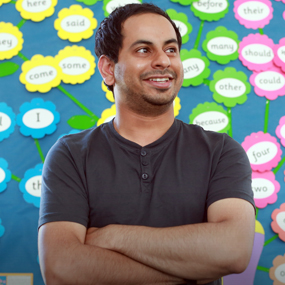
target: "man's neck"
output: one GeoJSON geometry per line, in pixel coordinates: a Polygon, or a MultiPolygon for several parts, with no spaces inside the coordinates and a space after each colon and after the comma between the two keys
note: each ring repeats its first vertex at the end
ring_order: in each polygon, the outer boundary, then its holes
{"type": "Polygon", "coordinates": [[[145,146],[157,140],[164,135],[167,131],[172,125],[174,121],[174,116],[173,107],[171,106],[168,111],[160,115],[154,117],[141,115],[135,113],[130,110],[121,110],[117,108],[117,113],[115,118],[113,122],[115,130],[123,137],[140,145],[145,146]]]}

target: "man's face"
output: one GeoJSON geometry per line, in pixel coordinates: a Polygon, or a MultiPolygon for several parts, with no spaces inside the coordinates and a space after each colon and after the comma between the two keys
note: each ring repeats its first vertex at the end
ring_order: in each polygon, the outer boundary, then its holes
{"type": "Polygon", "coordinates": [[[157,14],[149,14],[136,15],[129,18],[125,21],[122,28],[123,42],[122,49],[120,50],[117,64],[115,64],[114,73],[115,80],[114,89],[116,100],[126,105],[135,112],[146,115],[155,115],[155,112],[163,112],[172,106],[173,101],[181,87],[183,79],[183,71],[176,34],[170,22],[165,18],[157,14]]]}

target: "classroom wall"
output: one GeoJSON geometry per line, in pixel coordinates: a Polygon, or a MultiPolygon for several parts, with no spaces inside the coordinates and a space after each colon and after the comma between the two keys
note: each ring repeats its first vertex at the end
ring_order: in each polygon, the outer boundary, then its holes
{"type": "MultiPolygon", "coordinates": [[[[50,147],[63,135],[98,126],[114,117],[115,111],[112,94],[108,92],[96,67],[97,61],[94,51],[94,34],[100,22],[118,5],[133,2],[143,2],[139,0],[20,0],[16,1],[0,0],[0,284],[43,284],[38,261],[37,238],[37,227],[41,189],[41,173],[44,159],[50,147]]],[[[174,105],[176,118],[185,122],[198,124],[207,129],[227,133],[242,144],[248,155],[253,171],[253,189],[257,209],[255,243],[250,265],[244,274],[224,277],[224,284],[265,285],[285,284],[285,194],[284,189],[285,147],[285,1],[254,0],[198,0],[143,0],[156,4],[167,11],[180,28],[183,42],[181,53],[184,70],[184,81],[174,105]]]]}

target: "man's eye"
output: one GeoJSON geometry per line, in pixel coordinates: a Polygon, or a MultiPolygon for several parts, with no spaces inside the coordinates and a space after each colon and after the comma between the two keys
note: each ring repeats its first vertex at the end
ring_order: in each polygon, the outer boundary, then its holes
{"type": "Polygon", "coordinates": [[[166,52],[171,53],[175,53],[176,52],[176,48],[168,48],[166,51],[166,52]]]}
{"type": "Polygon", "coordinates": [[[141,49],[137,50],[137,52],[142,53],[147,53],[148,51],[148,49],[146,48],[139,48],[141,49]]]}

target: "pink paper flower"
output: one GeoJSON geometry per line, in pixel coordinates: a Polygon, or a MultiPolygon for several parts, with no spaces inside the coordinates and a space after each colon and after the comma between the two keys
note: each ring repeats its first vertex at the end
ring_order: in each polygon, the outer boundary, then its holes
{"type": "Polygon", "coordinates": [[[285,74],[281,72],[280,68],[275,67],[271,67],[271,68],[265,71],[259,72],[254,72],[250,77],[250,83],[254,86],[254,90],[257,95],[262,97],[265,96],[266,98],[270,100],[274,100],[278,98],[278,96],[284,96],[285,94],[285,74]]]}
{"type": "Polygon", "coordinates": [[[249,70],[260,71],[266,70],[273,67],[274,50],[274,43],[272,39],[265,35],[261,35],[259,34],[251,34],[246,37],[244,37],[240,43],[239,48],[239,58],[242,62],[242,64],[246,66],[249,70]]]}
{"type": "Polygon", "coordinates": [[[263,172],[271,170],[274,167],[276,167],[281,159],[282,152],[279,144],[276,138],[267,133],[261,131],[256,133],[252,133],[251,135],[246,137],[244,141],[241,145],[245,150],[249,159],[251,166],[252,170],[255,171],[263,172]]]}
{"type": "Polygon", "coordinates": [[[282,71],[285,72],[285,38],[281,38],[283,39],[280,39],[279,44],[275,46],[273,50],[274,50],[274,58],[273,60],[276,65],[280,67],[281,67],[282,71]]]}
{"type": "Polygon", "coordinates": [[[234,8],[235,16],[239,23],[249,29],[251,28],[253,29],[264,28],[265,25],[269,24],[269,23],[273,16],[273,10],[272,5],[270,0],[238,0],[234,2],[234,8]]]}
{"type": "Polygon", "coordinates": [[[284,241],[285,241],[285,203],[283,203],[282,205],[281,203],[280,209],[275,209],[272,213],[271,217],[273,221],[271,224],[272,230],[279,235],[279,238],[284,241]]]}
{"type": "Polygon", "coordinates": [[[279,124],[277,128],[276,129],[276,133],[277,137],[281,139],[281,143],[285,148],[285,116],[284,116],[279,120],[279,124]]]}
{"type": "Polygon", "coordinates": [[[277,200],[277,193],[279,192],[280,188],[280,183],[275,180],[275,176],[273,172],[269,171],[270,172],[262,172],[264,173],[254,172],[252,174],[252,188],[254,195],[254,199],[255,203],[258,208],[265,208],[268,204],[272,204],[276,202],[277,200]]]}
{"type": "Polygon", "coordinates": [[[273,267],[270,268],[269,275],[270,279],[274,280],[273,285],[284,285],[285,281],[284,271],[285,271],[285,256],[279,255],[273,260],[273,267]]]}

